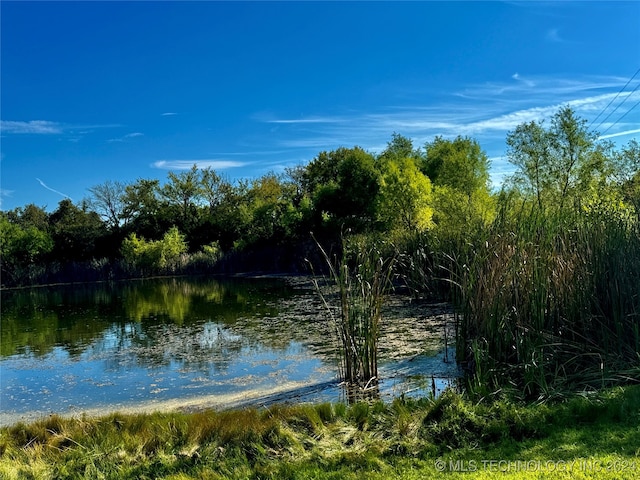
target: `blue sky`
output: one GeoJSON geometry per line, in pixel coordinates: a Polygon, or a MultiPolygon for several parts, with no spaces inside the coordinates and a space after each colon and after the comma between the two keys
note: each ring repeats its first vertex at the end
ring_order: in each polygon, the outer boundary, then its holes
{"type": "Polygon", "coordinates": [[[492,177],[496,185],[511,168],[505,159],[505,134],[522,122],[550,117],[561,105],[570,104],[594,128],[620,145],[640,135],[640,2],[410,2],[406,3],[216,2],[94,2],[0,2],[1,35],[0,74],[1,160],[0,199],[4,210],[32,203],[53,210],[66,195],[77,203],[88,195],[87,188],[111,180],[131,182],[139,178],[166,179],[168,170],[211,166],[230,179],[252,178],[311,161],[320,151],[357,145],[375,153],[384,148],[394,132],[408,136],[419,146],[439,135],[450,138],[463,134],[477,139],[492,160],[492,177]]]}

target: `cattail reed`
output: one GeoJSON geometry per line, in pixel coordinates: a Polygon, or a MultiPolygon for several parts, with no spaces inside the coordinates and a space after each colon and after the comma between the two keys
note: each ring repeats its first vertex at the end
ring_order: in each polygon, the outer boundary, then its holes
{"type": "Polygon", "coordinates": [[[599,214],[592,215],[564,212],[551,213],[535,210],[512,215],[502,214],[482,243],[478,243],[468,264],[459,270],[462,315],[457,345],[458,360],[472,363],[475,372],[474,387],[486,390],[514,386],[528,396],[549,396],[565,387],[576,388],[605,386],[620,381],[640,379],[638,326],[640,322],[640,230],[636,222],[599,214]]]}
{"type": "Polygon", "coordinates": [[[378,385],[378,341],[382,317],[381,312],[384,297],[391,284],[391,279],[395,257],[384,256],[376,246],[369,245],[364,241],[352,241],[348,244],[343,240],[342,257],[338,262],[334,259],[318,244],[328,266],[332,282],[337,286],[339,298],[339,314],[334,314],[322,294],[322,298],[334,323],[340,346],[340,375],[348,387],[356,387],[364,391],[378,385]]]}

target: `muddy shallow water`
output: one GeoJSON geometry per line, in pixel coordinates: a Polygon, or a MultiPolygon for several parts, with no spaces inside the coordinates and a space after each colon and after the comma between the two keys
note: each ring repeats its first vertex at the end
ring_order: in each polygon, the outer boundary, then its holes
{"type": "MultiPolygon", "coordinates": [[[[268,278],[173,278],[103,284],[48,287],[2,293],[2,321],[0,325],[0,426],[55,413],[64,415],[101,414],[116,410],[133,412],[176,409],[223,408],[291,401],[344,401],[346,396],[337,379],[338,365],[334,327],[309,277],[268,278]]],[[[453,318],[449,306],[416,301],[401,295],[390,295],[385,303],[380,343],[380,396],[387,399],[403,394],[422,395],[432,390],[445,388],[458,373],[450,345],[445,356],[444,328],[453,339],[453,318]]],[[[329,285],[322,288],[330,303],[336,299],[329,285]]]]}

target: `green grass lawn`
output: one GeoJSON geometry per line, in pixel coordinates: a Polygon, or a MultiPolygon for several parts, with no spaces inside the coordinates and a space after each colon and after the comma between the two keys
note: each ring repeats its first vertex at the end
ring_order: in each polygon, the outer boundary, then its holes
{"type": "Polygon", "coordinates": [[[357,404],[349,407],[339,404],[278,406],[260,410],[211,411],[192,414],[162,413],[143,415],[114,414],[98,418],[65,419],[55,416],[30,424],[18,424],[0,429],[0,478],[5,479],[212,479],[274,478],[281,479],[394,479],[577,478],[632,479],[640,477],[640,386],[627,386],[589,395],[576,396],[561,403],[523,404],[503,399],[475,403],[450,391],[437,399],[397,400],[392,403],[357,404]]]}

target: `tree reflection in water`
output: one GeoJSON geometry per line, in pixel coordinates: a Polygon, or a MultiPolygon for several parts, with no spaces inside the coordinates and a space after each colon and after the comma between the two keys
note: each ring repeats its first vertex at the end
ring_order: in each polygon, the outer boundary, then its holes
{"type": "MultiPolygon", "coordinates": [[[[141,365],[161,365],[167,362],[162,359],[176,352],[181,360],[199,357],[198,352],[208,352],[212,349],[210,326],[203,326],[210,322],[217,324],[213,331],[225,332],[223,327],[244,316],[276,315],[277,307],[268,299],[275,299],[288,289],[282,284],[267,282],[259,285],[255,282],[225,280],[172,278],[127,282],[49,287],[2,292],[2,321],[0,327],[0,357],[26,354],[41,357],[51,353],[55,347],[61,347],[73,358],[79,358],[88,348],[94,352],[110,348],[117,352],[131,350],[132,355],[141,354],[141,365]],[[175,344],[178,340],[183,344],[179,349],[175,344]],[[192,356],[189,347],[196,350],[192,356]]],[[[237,336],[229,333],[225,342],[221,336],[215,343],[222,356],[231,355],[236,350],[237,336]]]]}
{"type": "MultiPolygon", "coordinates": [[[[0,332],[0,367],[3,373],[3,387],[0,397],[4,412],[51,411],[61,412],[66,408],[86,408],[97,404],[110,405],[181,398],[197,395],[213,396],[266,390],[285,386],[305,392],[308,387],[335,385],[337,362],[334,334],[311,284],[295,287],[282,280],[262,279],[162,278],[131,282],[58,286],[2,292],[0,332]]],[[[381,338],[382,361],[411,357],[425,351],[429,336],[437,336],[423,311],[407,315],[406,304],[399,300],[397,305],[390,303],[388,311],[389,327],[381,338]]],[[[412,376],[419,362],[413,360],[401,375],[412,376]]]]}

